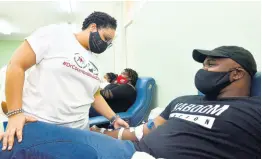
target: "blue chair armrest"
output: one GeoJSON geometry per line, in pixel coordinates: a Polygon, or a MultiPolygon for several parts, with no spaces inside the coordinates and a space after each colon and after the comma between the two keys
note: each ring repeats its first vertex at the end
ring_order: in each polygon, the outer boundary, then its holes
{"type": "MultiPolygon", "coordinates": [[[[98,117],[94,117],[90,118],[89,122],[90,126],[104,124],[109,123],[109,120],[102,116],[96,116],[98,117]]],[[[122,118],[124,120],[128,120],[132,117],[132,113],[130,112],[121,112],[123,113],[118,113],[116,114],[120,116],[120,118],[122,118]]]]}

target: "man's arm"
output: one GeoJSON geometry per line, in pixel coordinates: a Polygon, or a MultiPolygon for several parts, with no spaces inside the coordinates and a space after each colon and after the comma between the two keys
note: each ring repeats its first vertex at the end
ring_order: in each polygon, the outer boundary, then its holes
{"type": "Polygon", "coordinates": [[[143,137],[150,133],[151,131],[155,129],[159,126],[165,123],[169,118],[169,116],[171,112],[171,107],[175,101],[174,99],[165,109],[160,115],[153,120],[153,127],[149,126],[148,128],[148,125],[150,124],[147,123],[143,125],[138,126],[135,128],[131,128],[122,130],[120,129],[112,131],[105,130],[103,129],[91,128],[92,131],[101,132],[101,130],[104,130],[103,133],[110,136],[118,139],[119,137],[124,140],[138,141],[139,139],[137,138],[143,137]],[[133,131],[133,129],[137,130],[138,131],[133,131]],[[141,134],[142,134],[142,136],[138,135],[141,134]],[[149,127],[150,127],[152,128],[150,129],[149,127]],[[141,129],[142,127],[142,131],[141,129]]]}
{"type": "MultiPolygon", "coordinates": [[[[154,124],[154,128],[153,126],[150,130],[147,125],[149,124],[147,123],[146,123],[142,125],[143,127],[143,134],[142,138],[143,137],[149,134],[151,131],[155,129],[159,126],[165,123],[166,121],[163,117],[159,116],[157,117],[153,120],[154,124]]],[[[121,139],[124,140],[138,141],[138,139],[137,139],[135,131],[132,131],[132,128],[128,128],[123,130],[121,139]]],[[[103,133],[114,138],[118,139],[120,131],[120,129],[111,131],[105,130],[103,133]]],[[[100,132],[101,130],[101,129],[97,129],[93,131],[100,132]]],[[[134,129],[136,129],[135,127],[134,129]]]]}

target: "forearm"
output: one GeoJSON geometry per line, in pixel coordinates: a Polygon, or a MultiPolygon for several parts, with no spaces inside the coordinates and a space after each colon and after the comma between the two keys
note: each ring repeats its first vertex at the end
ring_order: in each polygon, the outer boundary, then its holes
{"type": "Polygon", "coordinates": [[[110,120],[112,117],[116,115],[104,99],[100,94],[96,94],[98,95],[95,95],[95,100],[93,104],[92,105],[96,111],[105,117],[110,120]]]}
{"type": "MultiPolygon", "coordinates": [[[[112,130],[111,131],[107,129],[103,131],[103,134],[105,134],[114,138],[119,139],[119,137],[123,140],[138,141],[138,139],[136,135],[135,130],[137,128],[125,128],[125,129],[123,128],[122,132],[119,131],[122,129],[112,130]],[[122,135],[120,134],[118,133],[122,133],[122,135]]],[[[143,134],[142,138],[143,137],[147,135],[154,129],[155,129],[155,127],[150,130],[150,128],[149,130],[146,124],[141,125],[143,126],[143,134]]],[[[101,130],[103,129],[98,129],[94,131],[101,133],[102,133],[101,130]]]]}
{"type": "MultiPolygon", "coordinates": [[[[124,129],[121,136],[121,140],[127,140],[134,141],[138,141],[138,139],[137,138],[134,130],[132,131],[131,132],[132,128],[127,128],[125,129],[124,129]]],[[[119,135],[120,137],[119,133],[122,133],[118,131],[120,131],[120,129],[117,130],[111,131],[105,130],[104,133],[105,134],[114,138],[119,139],[119,135]]],[[[147,131],[148,132],[142,135],[145,136],[151,131],[147,131]]],[[[145,129],[145,127],[147,126],[143,125],[144,129],[145,129]]],[[[134,127],[133,129],[135,129],[134,127]]]]}
{"type": "Polygon", "coordinates": [[[18,109],[22,107],[22,94],[24,81],[25,71],[21,68],[15,65],[9,64],[8,69],[7,67],[6,78],[5,89],[6,99],[6,103],[8,111],[10,111],[18,109]]]}
{"type": "MultiPolygon", "coordinates": [[[[128,128],[123,130],[122,135],[121,134],[120,129],[111,131],[105,130],[103,133],[112,137],[116,138],[120,137],[122,140],[126,140],[137,141],[138,139],[139,138],[147,136],[150,133],[159,126],[165,123],[166,121],[163,117],[159,116],[153,120],[149,120],[149,122],[145,124],[138,126],[134,128],[128,128]],[[119,134],[120,132],[120,136],[119,134]]],[[[101,129],[96,129],[96,127],[93,131],[100,132],[101,134],[101,129]]],[[[92,128],[90,129],[92,130],[92,128]]]]}

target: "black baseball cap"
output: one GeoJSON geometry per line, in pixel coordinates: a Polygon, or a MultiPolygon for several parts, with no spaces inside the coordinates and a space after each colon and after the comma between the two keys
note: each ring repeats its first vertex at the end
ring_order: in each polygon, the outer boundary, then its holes
{"type": "Polygon", "coordinates": [[[257,66],[254,58],[252,54],[247,50],[241,47],[235,46],[220,46],[222,47],[218,47],[212,50],[206,50],[194,49],[193,52],[193,59],[198,62],[203,63],[207,56],[216,57],[229,58],[233,60],[239,64],[253,77],[253,76],[257,71],[257,66]]]}

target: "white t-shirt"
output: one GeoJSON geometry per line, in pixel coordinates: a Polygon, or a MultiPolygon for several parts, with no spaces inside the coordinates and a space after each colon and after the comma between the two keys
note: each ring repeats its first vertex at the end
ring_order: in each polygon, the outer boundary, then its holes
{"type": "Polygon", "coordinates": [[[6,65],[4,66],[0,69],[0,103],[3,101],[5,101],[5,78],[7,66],[6,65]]]}
{"type": "Polygon", "coordinates": [[[96,64],[96,58],[91,52],[86,50],[77,40],[70,28],[66,25],[50,25],[41,28],[34,32],[33,34],[26,38],[36,55],[36,65],[30,72],[24,84],[23,93],[23,108],[26,114],[36,117],[38,120],[65,126],[84,129],[88,122],[89,109],[94,100],[94,95],[99,88],[99,79],[98,68],[96,64]]]}
{"type": "Polygon", "coordinates": [[[1,133],[1,127],[2,123],[1,122],[3,121],[7,121],[7,118],[4,113],[1,107],[1,102],[4,101],[5,101],[5,78],[6,70],[7,66],[3,66],[0,70],[0,131],[1,133]]]}

